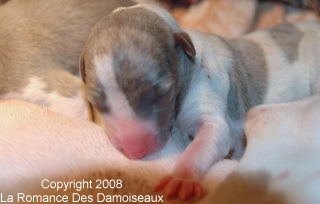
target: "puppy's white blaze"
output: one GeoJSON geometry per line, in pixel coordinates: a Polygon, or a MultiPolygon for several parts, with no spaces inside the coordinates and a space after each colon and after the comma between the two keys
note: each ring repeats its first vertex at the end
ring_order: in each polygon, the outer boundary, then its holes
{"type": "Polygon", "coordinates": [[[103,114],[103,118],[110,124],[112,124],[117,127],[120,123],[132,121],[135,121],[145,127],[143,131],[147,131],[156,134],[157,132],[156,124],[152,121],[146,121],[138,118],[132,109],[126,97],[117,83],[116,76],[114,71],[112,59],[108,54],[103,56],[97,56],[94,61],[97,75],[98,79],[105,89],[106,95],[107,95],[105,103],[109,106],[110,110],[110,114],[103,114]]]}
{"type": "Polygon", "coordinates": [[[126,97],[118,85],[113,67],[113,63],[112,58],[108,55],[104,55],[100,56],[97,56],[94,60],[96,71],[97,77],[99,81],[103,86],[104,87],[107,98],[105,102],[109,106],[111,115],[117,118],[134,118],[135,115],[129,104],[128,99],[127,101],[126,97]]]}
{"type": "MultiPolygon", "coordinates": [[[[113,61],[109,55],[105,55],[103,56],[97,56],[94,60],[96,71],[97,77],[100,82],[103,86],[107,97],[105,103],[107,103],[110,109],[110,113],[106,114],[102,114],[103,124],[108,135],[112,137],[112,142],[116,147],[120,148],[124,151],[126,155],[136,156],[136,154],[132,152],[134,147],[144,148],[143,152],[150,151],[145,149],[150,145],[153,146],[157,143],[156,139],[159,129],[153,120],[144,120],[136,116],[124,94],[117,82],[113,65],[113,61]],[[128,141],[133,141],[137,144],[128,144],[128,141]],[[151,143],[145,143],[150,139],[151,143]],[[151,135],[147,137],[146,135],[151,135]]],[[[140,149],[138,153],[140,156],[140,149]]]]}

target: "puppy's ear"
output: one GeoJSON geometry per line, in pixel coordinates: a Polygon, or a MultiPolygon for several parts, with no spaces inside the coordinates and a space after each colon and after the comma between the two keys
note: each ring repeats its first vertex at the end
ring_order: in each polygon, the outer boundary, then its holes
{"type": "Polygon", "coordinates": [[[85,63],[83,54],[81,54],[79,62],[79,68],[81,77],[83,82],[85,83],[86,81],[86,76],[85,67],[85,63]]]}
{"type": "Polygon", "coordinates": [[[196,55],[196,51],[191,39],[187,33],[183,32],[175,32],[174,35],[175,45],[180,47],[184,50],[185,54],[187,54],[188,57],[193,60],[194,59],[196,55]]]}

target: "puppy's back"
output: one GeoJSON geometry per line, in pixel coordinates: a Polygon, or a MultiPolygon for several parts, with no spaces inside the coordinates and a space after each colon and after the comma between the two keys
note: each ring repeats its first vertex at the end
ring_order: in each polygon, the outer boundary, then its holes
{"type": "MultiPolygon", "coordinates": [[[[12,0],[0,8],[0,15],[0,52],[2,56],[12,59],[12,63],[24,61],[22,63],[32,62],[32,67],[47,67],[51,68],[58,67],[63,68],[74,73],[78,71],[78,59],[85,39],[89,33],[92,26],[103,16],[107,15],[115,8],[121,6],[126,6],[134,4],[131,0],[110,0],[106,1],[102,0],[87,1],[83,0],[51,0],[47,1],[37,0],[12,0]]],[[[9,68],[10,64],[7,59],[0,59],[5,67],[9,68]]]]}

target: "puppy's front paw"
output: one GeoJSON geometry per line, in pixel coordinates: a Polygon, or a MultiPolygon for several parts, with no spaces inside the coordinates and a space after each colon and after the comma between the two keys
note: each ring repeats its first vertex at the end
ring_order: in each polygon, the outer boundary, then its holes
{"type": "Polygon", "coordinates": [[[197,179],[192,179],[170,176],[168,176],[161,180],[157,186],[155,188],[156,191],[162,191],[167,198],[173,198],[171,199],[177,198],[183,200],[187,200],[193,198],[202,198],[205,194],[205,192],[201,185],[199,180],[197,179]]]}

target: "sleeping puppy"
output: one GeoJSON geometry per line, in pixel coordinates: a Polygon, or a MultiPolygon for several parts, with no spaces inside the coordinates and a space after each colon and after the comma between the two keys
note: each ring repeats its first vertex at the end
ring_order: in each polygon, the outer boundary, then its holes
{"type": "Polygon", "coordinates": [[[82,81],[72,74],[78,74],[78,60],[85,40],[91,28],[101,17],[107,15],[114,9],[120,6],[128,6],[136,4],[129,0],[95,0],[91,1],[81,0],[52,0],[48,1],[38,0],[10,0],[0,7],[0,100],[9,99],[19,99],[28,101],[48,107],[52,110],[59,112],[72,117],[81,118],[85,118],[87,114],[87,104],[81,92],[82,81]]]}
{"type": "Polygon", "coordinates": [[[237,203],[242,204],[253,203],[276,204],[299,204],[303,203],[310,204],[315,204],[320,203],[320,167],[319,163],[320,155],[320,96],[309,97],[302,100],[287,103],[275,104],[271,104],[258,106],[250,110],[245,125],[245,132],[248,139],[248,144],[244,155],[235,169],[218,188],[213,195],[207,198],[203,203],[227,204],[237,203]]]}
{"type": "Polygon", "coordinates": [[[320,58],[320,26],[315,23],[306,23],[281,25],[265,31],[259,31],[237,39],[225,40],[217,36],[193,31],[183,32],[167,12],[159,8],[141,5],[115,10],[111,15],[101,20],[93,29],[86,42],[82,55],[80,68],[88,101],[95,107],[99,120],[105,128],[113,144],[129,158],[138,159],[146,156],[160,149],[166,142],[174,125],[193,140],[182,154],[172,175],[162,180],[156,188],[163,191],[169,197],[179,197],[184,200],[194,196],[201,197],[204,192],[199,182],[211,165],[232,153],[232,158],[239,158],[243,152],[243,121],[246,113],[251,107],[262,104],[292,101],[320,91],[320,58]]]}

